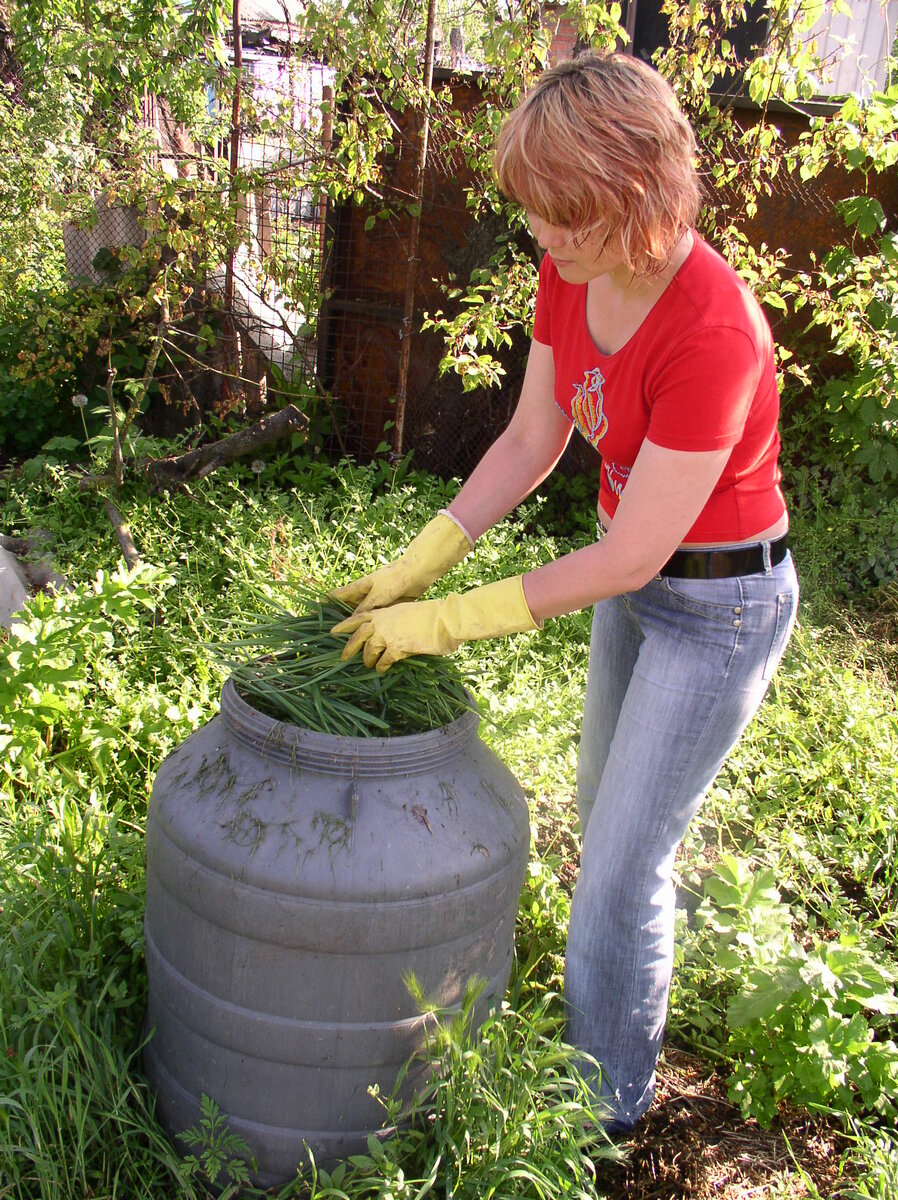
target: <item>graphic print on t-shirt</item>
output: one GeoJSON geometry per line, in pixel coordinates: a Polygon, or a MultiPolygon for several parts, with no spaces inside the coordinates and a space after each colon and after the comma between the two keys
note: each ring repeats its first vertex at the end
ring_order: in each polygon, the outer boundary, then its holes
{"type": "Polygon", "coordinates": [[[603,465],[609,486],[611,490],[617,497],[621,496],[630,472],[630,468],[607,460],[603,465]]]}
{"type": "Polygon", "coordinates": [[[579,430],[591,445],[598,448],[598,444],[608,431],[608,421],[603,410],[604,401],[603,388],[605,381],[600,368],[597,367],[584,372],[584,383],[574,385],[575,393],[571,403],[571,411],[579,430]]]}

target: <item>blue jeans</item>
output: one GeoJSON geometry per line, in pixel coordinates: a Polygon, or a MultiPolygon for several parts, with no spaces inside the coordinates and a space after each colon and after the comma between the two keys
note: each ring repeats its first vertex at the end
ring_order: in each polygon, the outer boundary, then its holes
{"type": "Polygon", "coordinates": [[[768,572],[717,580],[686,580],[658,577],[638,591],[600,602],[595,608],[578,772],[578,802],[582,839],[581,867],[573,898],[567,948],[565,990],[568,1041],[598,1060],[602,1068],[600,1096],[615,1124],[628,1129],[650,1106],[665,1023],[673,958],[675,889],[671,879],[676,852],[689,824],[726,757],[760,705],[793,629],[799,589],[790,554],[768,572]]]}

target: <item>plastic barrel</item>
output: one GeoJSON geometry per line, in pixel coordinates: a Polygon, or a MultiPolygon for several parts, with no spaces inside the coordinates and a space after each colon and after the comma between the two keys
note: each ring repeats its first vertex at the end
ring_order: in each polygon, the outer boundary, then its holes
{"type": "MultiPolygon", "coordinates": [[[[477,736],[478,717],[472,712],[438,730],[414,736],[360,739],[323,735],[274,721],[245,704],[230,681],[223,690],[221,712],[164,761],[155,780],[148,813],[146,951],[149,984],[145,1068],[157,1095],[157,1114],[174,1137],[196,1123],[203,1094],[211,1097],[249,1147],[258,1167],[253,1180],[264,1187],[290,1179],[311,1150],[319,1166],[364,1150],[370,1133],[381,1129],[385,1112],[368,1088],[391,1093],[401,1066],[423,1045],[426,1023],[406,985],[413,974],[428,1000],[446,1008],[459,1005],[471,978],[485,979],[484,1001],[500,999],[510,975],[516,911],[529,851],[529,815],[525,798],[513,775],[477,736]]],[[[416,1081],[413,1072],[403,1085],[408,1094],[416,1081]]]]}

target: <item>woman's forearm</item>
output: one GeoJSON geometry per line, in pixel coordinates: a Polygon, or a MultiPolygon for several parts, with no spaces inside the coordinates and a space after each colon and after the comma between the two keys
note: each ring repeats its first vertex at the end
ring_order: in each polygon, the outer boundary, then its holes
{"type": "Polygon", "coordinates": [[[588,607],[598,601],[643,587],[660,569],[681,542],[698,515],[719,478],[730,453],[729,449],[697,453],[666,450],[646,441],[638,455],[611,526],[603,540],[562,557],[524,576],[524,594],[532,615],[538,621],[588,607]]]}
{"type": "Polygon", "coordinates": [[[618,553],[613,545],[599,542],[563,556],[525,575],[523,582],[525,597],[532,616],[538,622],[567,613],[590,607],[599,601],[615,595],[639,589],[653,576],[654,570],[644,568],[635,558],[618,553]]]}
{"type": "Polygon", "coordinates": [[[554,399],[554,365],[551,346],[536,342],[532,342],[520,398],[511,422],[505,431],[490,448],[448,509],[475,539],[501,519],[534,489],[554,468],[570,439],[573,426],[556,405],[554,399]]]}
{"type": "Polygon", "coordinates": [[[554,468],[563,449],[554,448],[548,453],[537,454],[525,445],[521,445],[510,429],[492,445],[450,505],[449,510],[475,539],[503,518],[539,484],[554,468]]]}

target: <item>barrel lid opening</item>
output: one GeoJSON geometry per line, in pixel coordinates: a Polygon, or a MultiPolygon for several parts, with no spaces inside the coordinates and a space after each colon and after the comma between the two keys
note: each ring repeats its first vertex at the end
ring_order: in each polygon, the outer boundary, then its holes
{"type": "Polygon", "coordinates": [[[276,720],[254,708],[240,696],[233,680],[229,679],[223,688],[221,700],[221,717],[227,728],[239,742],[266,759],[325,772],[345,773],[348,759],[353,763],[353,772],[356,776],[422,772],[458,754],[460,749],[477,737],[480,716],[473,708],[448,725],[422,733],[389,737],[353,737],[325,734],[276,720]]]}

